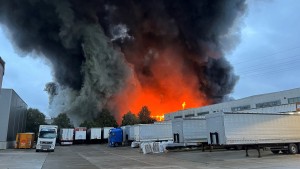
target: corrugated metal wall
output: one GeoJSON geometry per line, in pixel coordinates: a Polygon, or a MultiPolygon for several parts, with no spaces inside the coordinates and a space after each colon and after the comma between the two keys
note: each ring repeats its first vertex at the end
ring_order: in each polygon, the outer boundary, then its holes
{"type": "Polygon", "coordinates": [[[0,134],[1,132],[0,138],[0,142],[8,142],[15,141],[16,135],[16,134],[21,132],[25,132],[26,124],[26,112],[27,106],[25,102],[18,96],[16,92],[11,89],[2,89],[0,96],[0,134]]]}

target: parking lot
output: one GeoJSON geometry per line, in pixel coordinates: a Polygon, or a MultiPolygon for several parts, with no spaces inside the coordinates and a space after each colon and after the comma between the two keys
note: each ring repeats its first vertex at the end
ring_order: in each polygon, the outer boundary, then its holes
{"type": "Polygon", "coordinates": [[[146,169],[188,169],[197,168],[206,169],[211,168],[215,169],[224,168],[243,168],[252,169],[256,168],[273,169],[299,168],[300,164],[300,154],[296,155],[282,155],[284,154],[274,155],[268,151],[262,151],[262,158],[257,158],[257,152],[254,150],[249,151],[250,157],[245,157],[245,151],[235,151],[215,150],[212,152],[203,152],[200,150],[185,151],[187,150],[175,151],[170,151],[166,153],[156,154],[142,154],[139,149],[127,147],[122,147],[112,148],[105,145],[73,145],[71,146],[57,146],[54,153],[41,152],[36,153],[34,149],[28,150],[20,150],[12,149],[0,151],[0,169],[63,169],[67,168],[80,169],[132,169],[130,168],[137,169],[141,168],[146,169]]]}

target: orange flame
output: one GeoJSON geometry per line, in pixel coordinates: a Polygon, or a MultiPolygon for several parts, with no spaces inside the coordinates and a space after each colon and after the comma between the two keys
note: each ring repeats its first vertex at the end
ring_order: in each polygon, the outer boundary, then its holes
{"type": "MultiPolygon", "coordinates": [[[[153,59],[150,67],[151,73],[151,77],[145,75],[141,72],[137,71],[132,71],[132,73],[125,83],[125,89],[121,91],[112,100],[118,111],[121,116],[129,111],[130,111],[136,114],[140,111],[143,106],[147,106],[151,112],[151,116],[163,116],[165,113],[177,111],[183,109],[178,105],[181,105],[185,108],[192,108],[209,104],[211,102],[200,92],[199,88],[200,88],[197,76],[193,69],[183,65],[183,59],[176,53],[171,50],[167,50],[159,54],[158,58],[153,59]],[[188,107],[185,105],[185,101],[189,103],[188,107]],[[184,107],[181,100],[185,100],[184,107]]],[[[133,70],[135,69],[134,65],[131,65],[133,70]]],[[[117,117],[119,122],[121,117],[117,117]]]]}
{"type": "Polygon", "coordinates": [[[186,104],[186,102],[183,102],[182,104],[182,108],[184,111],[186,104]]]}
{"type": "Polygon", "coordinates": [[[155,116],[150,116],[153,118],[158,121],[163,121],[164,119],[164,115],[160,116],[159,115],[155,116]]]}

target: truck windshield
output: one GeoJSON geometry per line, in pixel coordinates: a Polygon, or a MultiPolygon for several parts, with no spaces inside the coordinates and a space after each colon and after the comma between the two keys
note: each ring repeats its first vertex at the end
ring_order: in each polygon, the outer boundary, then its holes
{"type": "Polygon", "coordinates": [[[56,132],[54,131],[41,131],[39,137],[42,138],[56,138],[56,132]]]}

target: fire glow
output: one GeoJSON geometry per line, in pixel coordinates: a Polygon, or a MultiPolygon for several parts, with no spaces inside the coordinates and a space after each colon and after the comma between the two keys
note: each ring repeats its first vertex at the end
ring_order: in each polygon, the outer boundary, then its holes
{"type": "MultiPolygon", "coordinates": [[[[195,73],[188,67],[184,66],[182,56],[180,56],[170,50],[166,50],[158,56],[154,57],[150,66],[150,70],[152,74],[151,78],[148,77],[137,71],[129,78],[126,84],[126,89],[120,92],[114,101],[117,101],[120,114],[124,114],[130,111],[136,114],[140,111],[143,106],[147,106],[151,112],[151,115],[155,117],[162,117],[166,113],[188,108],[193,108],[209,104],[211,102],[200,92],[198,80],[195,73]],[[188,106],[184,103],[187,102],[188,106]]],[[[164,118],[155,118],[161,120],[164,118]]],[[[135,68],[133,64],[133,69],[135,68]]]]}

